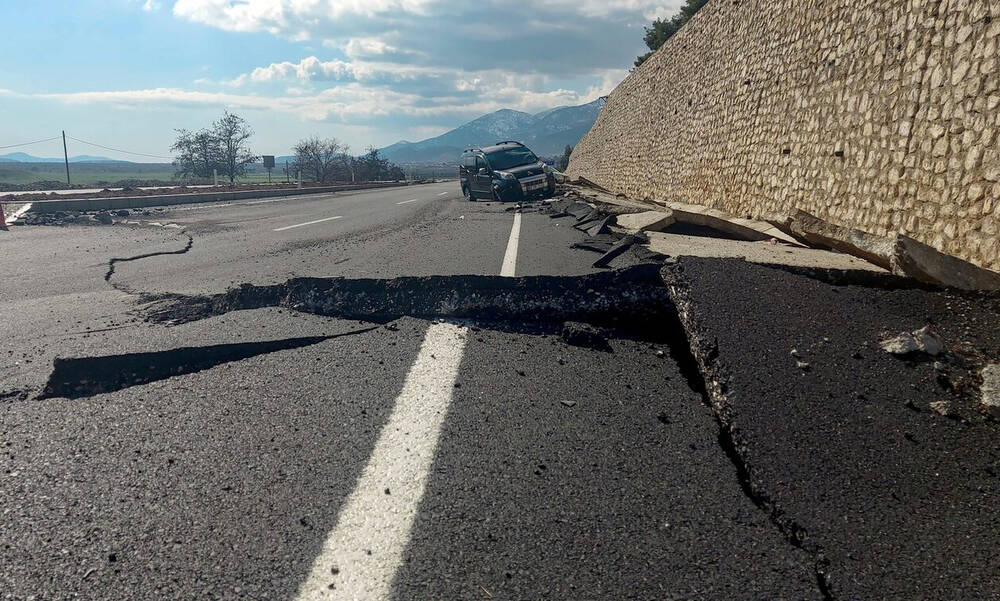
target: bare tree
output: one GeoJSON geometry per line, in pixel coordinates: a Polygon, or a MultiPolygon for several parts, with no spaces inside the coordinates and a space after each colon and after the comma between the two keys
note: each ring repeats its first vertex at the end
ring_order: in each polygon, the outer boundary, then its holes
{"type": "Polygon", "coordinates": [[[173,163],[176,169],[176,175],[183,178],[208,178],[213,176],[213,170],[222,168],[222,153],[217,140],[213,132],[209,130],[202,130],[195,132],[179,129],[177,138],[170,150],[178,154],[173,163]]]}
{"type": "Polygon", "coordinates": [[[302,173],[304,177],[322,183],[334,180],[338,170],[342,167],[346,149],[339,141],[334,138],[323,139],[313,136],[299,141],[294,148],[296,166],[302,173]]]}
{"type": "Polygon", "coordinates": [[[259,157],[251,152],[248,146],[248,140],[253,134],[252,130],[244,119],[227,111],[222,118],[215,122],[212,127],[212,131],[217,141],[222,154],[222,173],[230,179],[230,185],[234,184],[236,177],[245,175],[248,165],[257,161],[259,157]]]}
{"type": "Polygon", "coordinates": [[[208,178],[215,171],[230,179],[230,185],[234,184],[237,177],[245,175],[248,165],[260,159],[249,150],[248,141],[253,132],[244,120],[236,115],[225,112],[223,117],[212,124],[211,128],[201,130],[194,132],[182,129],[177,130],[178,136],[171,149],[178,154],[174,162],[178,176],[208,178]]]}

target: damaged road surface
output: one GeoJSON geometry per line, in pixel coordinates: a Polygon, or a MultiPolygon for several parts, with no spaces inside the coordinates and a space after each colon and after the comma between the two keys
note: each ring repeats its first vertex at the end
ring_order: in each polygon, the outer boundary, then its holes
{"type": "MultiPolygon", "coordinates": [[[[984,599],[1000,588],[996,552],[998,451],[995,418],[980,397],[998,356],[996,299],[927,289],[884,274],[808,267],[754,265],[738,259],[669,259],[635,247],[606,258],[609,269],[594,267],[595,255],[622,242],[594,207],[569,205],[597,228],[585,234],[572,211],[544,215],[536,207],[464,202],[454,182],[348,195],[153,211],[158,224],[23,229],[32,248],[0,242],[13,258],[0,299],[9,344],[0,372],[0,598],[376,600],[447,599],[984,599]],[[916,332],[921,353],[891,354],[885,342],[916,332]],[[34,255],[45,257],[50,269],[16,270],[34,255]]],[[[684,248],[680,235],[665,248],[684,248]]]]}
{"type": "Polygon", "coordinates": [[[749,495],[795,543],[811,555],[831,599],[992,599],[1000,585],[1000,560],[996,553],[1000,515],[1000,427],[981,406],[980,372],[1000,356],[1000,303],[996,297],[920,289],[872,286],[866,277],[861,285],[835,285],[786,271],[730,260],[683,258],[664,271],[728,443],[744,477],[749,495]],[[922,351],[897,356],[885,350],[879,341],[926,326],[940,337],[945,350],[933,356],[922,351]]]}

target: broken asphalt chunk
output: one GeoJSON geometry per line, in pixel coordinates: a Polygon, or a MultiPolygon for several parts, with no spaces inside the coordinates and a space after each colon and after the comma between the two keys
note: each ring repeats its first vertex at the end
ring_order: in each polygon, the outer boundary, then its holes
{"type": "Polygon", "coordinates": [[[614,259],[622,254],[635,244],[639,244],[647,240],[639,234],[630,234],[625,236],[603,255],[603,256],[593,263],[593,267],[598,268],[603,268],[608,266],[614,259]]]}
{"type": "Polygon", "coordinates": [[[593,237],[608,232],[608,228],[615,219],[613,216],[606,216],[598,222],[591,224],[585,231],[587,235],[593,237]]]}

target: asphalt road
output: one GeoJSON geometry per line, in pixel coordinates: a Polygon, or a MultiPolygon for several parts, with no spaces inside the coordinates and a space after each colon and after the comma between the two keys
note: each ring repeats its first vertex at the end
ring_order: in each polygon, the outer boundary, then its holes
{"type": "MultiPolygon", "coordinates": [[[[464,202],[455,183],[153,210],[113,226],[20,227],[0,236],[0,333],[0,599],[568,599],[831,599],[817,578],[816,550],[794,542],[746,487],[678,332],[638,323],[627,335],[610,331],[606,350],[567,345],[555,330],[528,320],[489,324],[401,318],[384,325],[337,319],[276,307],[244,310],[174,325],[147,321],[147,308],[156,295],[213,295],[244,284],[275,285],[293,277],[396,278],[402,276],[574,276],[593,273],[594,253],[569,248],[583,237],[569,219],[508,212],[509,205],[464,202]]],[[[804,475],[794,466],[765,472],[788,490],[804,475]]],[[[787,506],[801,512],[810,492],[791,490],[787,506]]],[[[769,460],[780,466],[781,449],[768,446],[769,460]]],[[[860,542],[847,538],[837,552],[860,542]]]]}

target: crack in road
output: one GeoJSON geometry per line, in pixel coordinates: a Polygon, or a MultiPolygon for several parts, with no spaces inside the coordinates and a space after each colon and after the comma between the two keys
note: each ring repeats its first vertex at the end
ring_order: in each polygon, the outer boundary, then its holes
{"type": "Polygon", "coordinates": [[[193,237],[189,234],[184,233],[188,240],[183,249],[172,251],[161,251],[143,254],[130,257],[120,258],[111,258],[108,262],[108,270],[104,276],[104,280],[109,282],[115,271],[116,264],[122,262],[129,262],[157,256],[174,255],[178,255],[185,254],[191,250],[193,246],[193,237]]]}
{"type": "Polygon", "coordinates": [[[703,402],[711,409],[719,428],[718,444],[735,467],[739,485],[744,494],[754,505],[767,514],[769,520],[793,546],[805,552],[812,560],[815,579],[819,591],[825,601],[836,601],[829,572],[831,568],[822,545],[809,539],[807,530],[793,518],[787,515],[777,502],[772,499],[763,485],[754,478],[754,471],[747,442],[732,418],[732,411],[728,401],[726,379],[715,370],[714,365],[718,350],[714,342],[703,340],[698,334],[699,330],[692,317],[685,290],[679,285],[671,283],[669,287],[677,321],[681,326],[683,339],[673,341],[672,352],[686,356],[681,370],[688,379],[690,386],[702,395],[703,402]],[[692,363],[696,365],[696,369],[682,368],[692,363]]]}
{"type": "MultiPolygon", "coordinates": [[[[713,344],[700,340],[685,304],[684,291],[664,280],[661,264],[647,264],[616,271],[580,276],[505,277],[468,275],[394,278],[390,279],[294,278],[275,285],[243,285],[215,295],[142,294],[148,321],[171,324],[201,320],[233,311],[280,307],[331,317],[386,323],[405,316],[426,319],[464,319],[492,329],[521,332],[549,331],[566,322],[580,322],[610,328],[605,334],[665,343],[691,388],[712,411],[718,427],[717,445],[734,467],[739,488],[791,545],[808,555],[819,594],[828,601],[836,599],[830,575],[830,564],[820,543],[809,539],[807,530],[772,500],[763,483],[756,480],[747,441],[733,420],[726,396],[726,385],[715,372],[713,344]]],[[[186,349],[157,353],[56,361],[55,369],[41,397],[64,396],[77,398],[195,371],[273,351],[316,344],[329,337],[316,337],[273,342],[186,349]],[[163,363],[163,369],[149,367],[163,363]]],[[[888,289],[921,286],[911,280],[887,274],[830,269],[772,266],[836,285],[856,285],[888,289]]],[[[190,235],[184,249],[110,260],[106,280],[110,281],[116,263],[157,256],[185,254],[194,244],[190,235]]]]}

